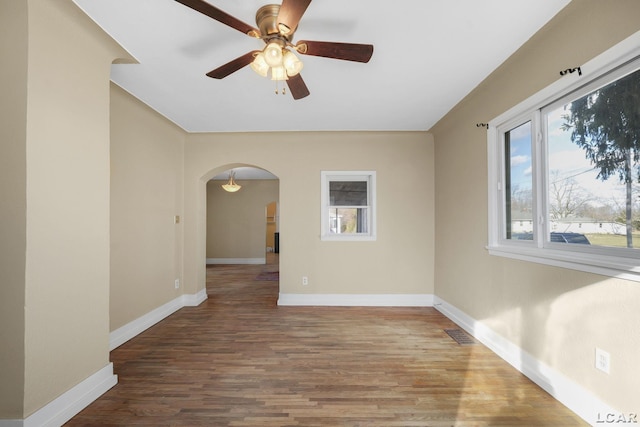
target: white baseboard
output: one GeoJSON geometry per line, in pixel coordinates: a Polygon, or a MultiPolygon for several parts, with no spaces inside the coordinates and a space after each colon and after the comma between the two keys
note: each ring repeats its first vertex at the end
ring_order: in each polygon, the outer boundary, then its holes
{"type": "Polygon", "coordinates": [[[197,294],[185,294],[153,310],[133,321],[115,330],[110,333],[110,351],[118,347],[126,342],[167,317],[183,307],[192,306],[196,306],[203,302],[207,299],[206,289],[202,289],[197,294]]]}
{"type": "Polygon", "coordinates": [[[87,406],[111,388],[117,384],[117,376],[113,374],[113,366],[110,362],[109,364],[86,379],[54,400],[23,420],[0,420],[0,427],[59,427],[81,411],[87,406]]]}
{"type": "Polygon", "coordinates": [[[398,307],[402,306],[407,307],[426,307],[433,306],[434,298],[433,294],[292,294],[280,293],[278,301],[278,305],[283,306],[377,306],[398,307]]]}
{"type": "Polygon", "coordinates": [[[619,413],[590,392],[531,355],[515,344],[447,302],[436,296],[434,300],[434,307],[519,371],[526,376],[573,412],[592,425],[596,425],[601,419],[602,414],[614,414],[619,413]]]}
{"type": "Polygon", "coordinates": [[[190,294],[182,295],[183,306],[187,307],[188,306],[192,307],[197,306],[208,299],[206,288],[203,288],[195,294],[190,294]]]}
{"type": "Polygon", "coordinates": [[[266,264],[266,257],[260,258],[206,258],[206,264],[266,264]]]}

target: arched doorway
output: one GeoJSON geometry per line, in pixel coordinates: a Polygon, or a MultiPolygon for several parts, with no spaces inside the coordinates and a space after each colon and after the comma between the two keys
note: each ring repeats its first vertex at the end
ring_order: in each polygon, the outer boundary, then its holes
{"type": "Polygon", "coordinates": [[[227,168],[217,168],[215,173],[206,183],[206,261],[208,273],[212,273],[217,265],[232,265],[236,266],[247,265],[247,271],[255,269],[248,266],[265,265],[264,271],[277,274],[279,267],[279,251],[276,245],[278,223],[279,180],[277,176],[263,169],[253,166],[235,166],[227,168]],[[226,191],[223,186],[229,182],[232,173],[234,181],[242,188],[233,192],[226,191]]]}

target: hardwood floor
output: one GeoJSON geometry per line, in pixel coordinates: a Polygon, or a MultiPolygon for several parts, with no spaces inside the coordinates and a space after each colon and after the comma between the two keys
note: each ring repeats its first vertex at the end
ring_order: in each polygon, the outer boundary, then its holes
{"type": "Polygon", "coordinates": [[[200,306],[184,308],[113,351],[111,357],[120,382],[65,425],[72,426],[394,426],[449,427],[520,426],[581,426],[588,425],[482,345],[459,345],[443,329],[456,329],[456,325],[432,308],[277,307],[278,282],[271,280],[255,280],[261,272],[277,270],[277,263],[258,266],[218,265],[207,269],[208,300],[200,306]]]}

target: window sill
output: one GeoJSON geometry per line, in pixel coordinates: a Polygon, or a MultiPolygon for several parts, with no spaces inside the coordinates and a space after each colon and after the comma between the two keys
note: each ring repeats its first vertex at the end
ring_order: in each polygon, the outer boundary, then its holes
{"type": "Polygon", "coordinates": [[[488,253],[491,255],[548,265],[633,281],[640,282],[640,260],[636,259],[599,254],[573,252],[555,249],[500,245],[487,246],[488,253]]]}
{"type": "Polygon", "coordinates": [[[352,235],[344,234],[333,234],[329,235],[321,235],[321,241],[375,241],[377,236],[367,235],[362,235],[350,234],[352,235]]]}

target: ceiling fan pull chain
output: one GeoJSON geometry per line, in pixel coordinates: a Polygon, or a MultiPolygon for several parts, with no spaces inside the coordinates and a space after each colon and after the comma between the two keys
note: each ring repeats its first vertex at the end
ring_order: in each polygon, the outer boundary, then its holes
{"type": "Polygon", "coordinates": [[[275,92],[276,96],[277,95],[281,93],[282,95],[286,95],[286,87],[283,86],[283,88],[281,92],[280,93],[279,86],[279,80],[275,80],[276,87],[275,92]]]}

